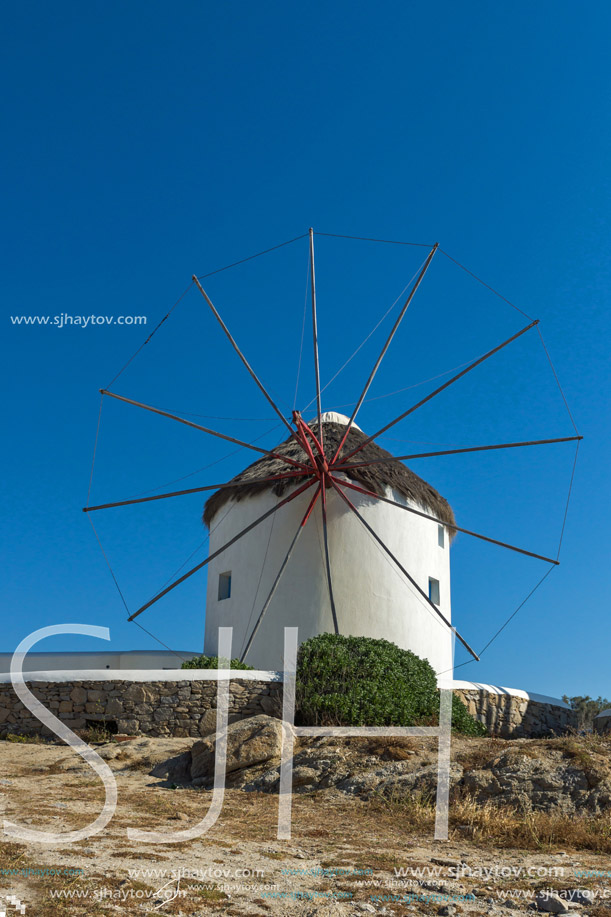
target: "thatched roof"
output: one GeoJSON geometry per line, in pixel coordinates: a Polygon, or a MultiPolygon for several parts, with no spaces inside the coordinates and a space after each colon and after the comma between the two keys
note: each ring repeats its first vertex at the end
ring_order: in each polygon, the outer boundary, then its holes
{"type": "MultiPolygon", "coordinates": [[[[357,483],[383,496],[385,486],[390,486],[449,526],[455,525],[454,514],[448,502],[430,485],[414,473],[403,462],[396,461],[353,469],[345,474],[357,483]]],[[[224,487],[215,492],[206,502],[203,515],[203,523],[209,527],[215,515],[232,499],[237,501],[270,490],[280,498],[291,488],[303,482],[300,477],[286,479],[275,482],[261,483],[260,479],[288,471],[296,471],[295,467],[272,457],[264,457],[249,466],[224,487]],[[251,481],[247,486],[231,487],[232,482],[251,481]]],[[[333,456],[345,431],[345,423],[325,421],[323,416],[323,430],[325,453],[330,460],[333,456]]],[[[305,461],[306,457],[302,448],[291,437],[273,449],[295,460],[305,461]]],[[[392,454],[371,442],[354,457],[354,461],[368,461],[388,457],[392,454]]],[[[352,427],[343,450],[344,455],[368,438],[360,429],[352,427]]],[[[310,425],[315,433],[318,425],[315,421],[310,425]]]]}

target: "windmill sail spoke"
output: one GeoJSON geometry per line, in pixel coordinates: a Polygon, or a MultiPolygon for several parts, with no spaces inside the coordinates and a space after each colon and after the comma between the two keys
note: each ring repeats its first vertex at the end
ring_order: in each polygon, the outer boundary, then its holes
{"type": "Polygon", "coordinates": [[[389,498],[380,495],[372,491],[367,490],[346,480],[341,480],[342,485],[361,493],[426,519],[428,519],[446,527],[451,530],[460,532],[490,543],[506,548],[515,552],[541,560],[554,565],[559,565],[559,561],[553,559],[518,547],[464,528],[444,521],[434,516],[415,509],[411,507],[397,502],[389,498]]]}
{"type": "MultiPolygon", "coordinates": [[[[252,480],[244,480],[242,481],[231,481],[219,484],[215,484],[139,498],[132,499],[93,506],[84,507],[82,512],[91,512],[104,509],[136,504],[142,503],[212,490],[218,490],[227,487],[235,487],[252,486],[252,480]]],[[[269,483],[283,479],[300,478],[307,476],[307,472],[297,471],[272,476],[265,478],[257,479],[257,483],[269,483]]]]}
{"type": "MultiPolygon", "coordinates": [[[[457,532],[549,564],[548,574],[558,560],[539,554],[459,526],[447,500],[403,463],[412,460],[574,442],[582,439],[573,423],[575,436],[453,447],[456,443],[409,442],[413,449],[426,445],[431,451],[394,456],[377,444],[380,437],[540,323],[523,313],[530,323],[475,360],[429,379],[429,385],[446,380],[370,436],[355,425],[375,378],[440,247],[430,242],[398,297],[365,340],[388,320],[384,341],[349,417],[332,411],[323,414],[321,396],[330,383],[321,388],[314,229],[299,238],[309,237],[309,273],[316,412],[316,422],[306,423],[297,407],[297,389],[292,413],[282,397],[260,379],[202,284],[207,275],[191,277],[208,309],[251,378],[288,433],[276,448],[267,449],[185,418],[208,419],[206,415],[176,414],[100,388],[103,403],[104,395],[257,453],[242,472],[228,481],[162,493],[163,484],[131,498],[90,506],[91,480],[84,512],[93,526],[94,512],[207,492],[202,521],[209,535],[208,557],[189,569],[198,548],[148,601],[131,614],[111,568],[111,572],[131,622],[211,562],[206,613],[204,653],[215,646],[216,628],[227,623],[227,614],[240,616],[239,593],[255,595],[251,610],[242,618],[241,657],[268,669],[281,666],[272,632],[279,620],[293,617],[308,634],[330,628],[324,595],[327,588],[334,633],[340,635],[334,587],[338,590],[344,633],[360,632],[365,619],[368,634],[421,652],[437,670],[447,664],[450,637],[455,635],[476,662],[481,658],[452,625],[450,610],[450,554],[440,552],[457,532]],[[384,616],[371,619],[374,590],[389,577],[384,616]],[[302,495],[304,499],[279,516],[283,526],[297,526],[290,540],[274,530],[275,513],[302,495]],[[317,520],[315,533],[301,537],[321,498],[322,545],[317,520]],[[416,540],[420,548],[413,557],[399,548],[416,540]],[[382,503],[402,509],[413,516],[394,517],[382,503]],[[332,572],[329,522],[334,521],[334,567],[332,572]],[[314,576],[316,592],[298,588],[301,581],[311,582],[314,576]],[[235,565],[234,604],[222,601],[231,597],[231,577],[235,565]],[[366,532],[350,520],[354,514],[366,532]],[[436,525],[423,527],[419,517],[436,525]],[[357,499],[349,489],[369,499],[357,499]],[[259,526],[271,518],[264,532],[259,526]],[[228,524],[222,521],[233,510],[228,524]]],[[[301,347],[303,351],[307,309],[304,305],[301,347]]],[[[192,479],[169,481],[166,485],[196,482],[192,479]]],[[[267,442],[263,433],[254,443],[267,442]]],[[[362,343],[347,363],[362,349],[362,343]]]]}
{"type": "Polygon", "coordinates": [[[275,451],[266,450],[231,436],[219,432],[187,420],[171,413],[117,394],[106,390],[102,389],[100,394],[109,396],[115,399],[141,408],[179,422],[185,425],[222,439],[252,450],[267,456],[279,459],[293,466],[306,469],[308,466],[301,462],[295,460],[275,451]]]}
{"type": "Polygon", "coordinates": [[[464,369],[413,406],[372,435],[368,437],[354,449],[344,457],[344,461],[351,457],[363,449],[366,445],[380,436],[393,426],[431,400],[443,391],[479,365],[532,328],[539,324],[537,319],[530,324],[487,353],[470,364],[464,369]]]}
{"type": "Polygon", "coordinates": [[[573,436],[569,437],[556,438],[533,441],[527,441],[478,446],[447,450],[411,454],[399,456],[393,456],[362,462],[347,464],[338,464],[334,466],[334,471],[346,471],[356,468],[414,459],[458,454],[532,446],[576,441],[581,440],[583,436],[573,436]]]}
{"type": "Polygon", "coordinates": [[[212,553],[203,561],[161,591],[127,619],[131,621],[188,578],[208,564],[218,556],[283,506],[289,503],[315,483],[314,479],[306,483],[288,497],[284,499],[247,526],[220,548],[212,553]]]}
{"type": "Polygon", "coordinates": [[[205,291],[196,275],[193,275],[193,280],[207,303],[237,354],[258,387],[270,405],[290,432],[294,432],[290,424],[277,406],[265,388],[237,344],[219,313],[205,291]]]}
{"type": "Polygon", "coordinates": [[[436,605],[431,600],[414,579],[359,512],[354,505],[338,485],[345,482],[337,482],[334,478],[330,478],[334,488],[340,496],[359,519],[370,534],[383,549],[431,608],[449,629],[453,630],[460,641],[471,654],[475,660],[479,661],[479,657],[471,647],[451,624],[436,605]]]}
{"type": "Polygon", "coordinates": [[[296,436],[299,442],[311,464],[312,469],[316,468],[316,461],[307,436],[307,427],[303,422],[299,416],[297,415],[296,420],[297,425],[296,436]]]}
{"type": "Polygon", "coordinates": [[[287,566],[294,549],[300,536],[303,531],[321,491],[320,486],[313,496],[306,512],[298,527],[268,595],[253,629],[249,637],[246,645],[240,657],[240,661],[244,662],[246,656],[253,642],[260,625],[276,591],[282,576],[287,566]]]}
{"type": "Polygon", "coordinates": [[[375,364],[349,420],[345,433],[336,451],[333,461],[334,463],[340,454],[352,427],[354,421],[390,344],[397,331],[414,296],[429,267],[433,257],[438,247],[438,243],[436,243],[431,250],[412,288],[400,313],[375,364]]]}
{"type": "Polygon", "coordinates": [[[335,634],[339,634],[337,615],[333,591],[329,549],[328,538],[328,531],[327,510],[325,481],[322,482],[322,508],[323,536],[325,556],[326,575],[335,634]]]}
{"type": "Polygon", "coordinates": [[[303,428],[302,431],[305,437],[309,436],[312,440],[318,452],[321,457],[325,458],[325,455],[322,444],[322,435],[316,436],[308,424],[303,424],[303,428]]]}
{"type": "Polygon", "coordinates": [[[317,417],[318,421],[318,435],[322,443],[323,437],[323,433],[321,421],[321,395],[317,322],[316,292],[315,277],[314,246],[314,233],[312,228],[309,228],[310,259],[311,289],[312,313],[313,337],[314,365],[316,389],[317,417]]]}

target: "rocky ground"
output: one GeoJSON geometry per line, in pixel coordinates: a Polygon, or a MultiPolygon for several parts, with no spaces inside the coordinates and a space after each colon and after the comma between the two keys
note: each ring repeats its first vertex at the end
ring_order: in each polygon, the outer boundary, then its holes
{"type": "MultiPolygon", "coordinates": [[[[361,915],[457,914],[473,917],[531,914],[535,908],[587,917],[611,917],[611,745],[602,738],[570,738],[543,740],[452,739],[452,796],[449,841],[434,841],[436,742],[431,739],[314,739],[298,745],[294,763],[291,840],[277,839],[280,723],[268,717],[257,717],[229,727],[227,785],[221,813],[209,831],[190,841],[145,843],[127,838],[127,827],[173,833],[196,825],[211,808],[215,736],[201,740],[140,738],[94,746],[115,775],[119,801],[112,821],[99,833],[73,844],[20,843],[5,837],[0,845],[0,911],[45,917],[57,914],[93,915],[136,914],[354,917],[361,915]]],[[[105,792],[98,776],[67,746],[5,742],[0,742],[0,803],[4,818],[33,829],[63,832],[91,823],[101,810],[105,792]]]]}

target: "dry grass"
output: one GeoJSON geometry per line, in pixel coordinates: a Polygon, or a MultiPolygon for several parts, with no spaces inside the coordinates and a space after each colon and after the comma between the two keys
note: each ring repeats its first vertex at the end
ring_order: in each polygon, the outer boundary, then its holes
{"type": "MultiPolygon", "coordinates": [[[[468,798],[452,802],[450,809],[450,835],[455,838],[464,839],[458,827],[467,826],[473,830],[471,841],[481,847],[517,848],[524,850],[549,851],[556,849],[588,850],[600,854],[611,854],[611,813],[596,815],[581,816],[542,812],[522,812],[515,809],[503,808],[489,804],[477,804],[468,798]]],[[[375,799],[381,815],[386,811],[390,817],[401,818],[405,828],[424,833],[433,831],[435,814],[434,807],[421,800],[375,799]]]]}
{"type": "MultiPolygon", "coordinates": [[[[128,881],[105,870],[101,875],[83,876],[33,875],[28,879],[27,888],[29,895],[35,894],[37,899],[34,912],[37,917],[54,917],[65,914],[92,917],[109,917],[116,914],[118,908],[125,917],[139,917],[148,910],[142,904],[153,903],[155,888],[135,880],[128,881]],[[79,896],[72,897],[71,893],[78,891],[79,896]],[[101,889],[106,893],[100,897],[101,889]]],[[[200,888],[196,883],[185,880],[181,885],[186,894],[163,905],[162,913],[170,915],[190,915],[201,914],[202,907],[217,905],[228,898],[218,887],[200,888]]],[[[5,870],[34,868],[39,864],[31,858],[32,851],[25,845],[8,842],[0,844],[0,870],[5,870]]],[[[122,850],[123,855],[136,855],[137,851],[122,850]]],[[[147,852],[147,862],[155,858],[147,852]]],[[[68,848],[69,853],[76,852],[68,848]]]]}
{"type": "Polygon", "coordinates": [[[409,738],[391,737],[380,737],[372,740],[368,743],[367,748],[368,754],[377,756],[383,759],[396,761],[405,760],[422,750],[422,745],[419,746],[417,741],[409,738]]]}
{"type": "Polygon", "coordinates": [[[0,866],[5,869],[15,868],[18,863],[27,853],[27,848],[25,845],[11,842],[3,842],[0,846],[0,866]]]}
{"type": "MultiPolygon", "coordinates": [[[[368,801],[335,797],[332,811],[328,803],[313,795],[292,797],[292,831],[295,844],[308,840],[325,840],[325,847],[334,848],[341,842],[352,843],[353,849],[365,851],[369,862],[355,865],[372,867],[371,857],[380,855],[380,863],[393,860],[393,850],[405,849],[406,839],[423,838],[426,842],[434,836],[435,806],[421,798],[375,797],[368,801]],[[381,850],[380,838],[384,838],[384,846],[381,850]]],[[[611,854],[611,814],[580,816],[541,812],[527,813],[490,804],[480,805],[469,799],[452,801],[450,808],[450,837],[467,846],[524,850],[528,851],[583,850],[605,855],[611,854]],[[472,835],[466,836],[459,828],[472,828],[472,835]]],[[[253,793],[245,799],[239,791],[231,791],[227,797],[221,818],[209,834],[210,841],[228,847],[244,841],[274,842],[277,825],[277,796],[253,793]]]]}
{"type": "MultiPolygon", "coordinates": [[[[151,899],[51,899],[50,890],[137,889],[137,884],[126,878],[130,860],[150,864],[160,861],[165,869],[180,862],[190,866],[192,853],[205,857],[206,863],[222,863],[227,852],[247,858],[255,855],[271,877],[280,870],[283,860],[301,849],[308,859],[332,867],[339,864],[372,871],[380,879],[404,863],[411,847],[414,852],[413,864],[419,863],[425,850],[474,862],[517,857],[523,862],[537,855],[580,850],[579,861],[603,868],[611,853],[611,815],[566,816],[541,812],[526,813],[489,805],[477,805],[470,799],[457,799],[450,805],[450,841],[445,850],[433,841],[435,806],[421,798],[349,798],[333,791],[292,797],[292,841],[287,845],[277,840],[278,796],[227,790],[219,822],[198,841],[144,849],[126,839],[125,827],[136,826],[170,832],[197,823],[209,808],[212,792],[185,788],[179,793],[153,785],[145,786],[141,776],[119,777],[119,806],[111,825],[98,837],[56,850],[63,857],[44,861],[39,850],[16,843],[0,843],[0,867],[18,868],[58,862],[87,867],[86,877],[32,877],[27,880],[28,901],[37,900],[31,910],[39,917],[70,915],[98,917],[132,917],[153,912],[151,899]],[[182,825],[172,818],[178,812],[186,817],[182,825]],[[83,853],[83,847],[95,849],[95,853],[83,853]]],[[[50,780],[32,780],[29,796],[22,786],[11,786],[7,793],[16,821],[23,822],[28,815],[34,819],[32,827],[42,827],[50,812],[61,817],[51,823],[66,831],[71,815],[87,824],[99,808],[104,795],[100,786],[90,786],[59,770],[50,780]],[[68,810],[54,808],[49,802],[56,800],[66,801],[68,810]],[[88,815],[78,814],[76,800],[86,803],[88,815]]],[[[455,757],[465,767],[478,768],[511,749],[511,754],[541,757],[559,752],[578,767],[607,768],[611,743],[607,740],[572,738],[513,742],[499,739],[462,739],[454,744],[455,757]]],[[[198,888],[196,882],[181,883],[189,895],[164,905],[158,912],[167,915],[223,913],[245,914],[238,899],[225,900],[223,890],[214,887],[198,888]]],[[[345,746],[357,745],[383,757],[415,751],[421,760],[430,740],[388,738],[381,741],[346,740],[345,746]]],[[[354,893],[354,900],[367,901],[371,890],[358,887],[359,875],[347,876],[329,886],[354,893]]],[[[35,749],[15,748],[21,760],[37,764],[53,760],[49,754],[34,758],[35,749]]],[[[588,907],[588,917],[611,917],[609,907],[588,907]]],[[[250,903],[265,911],[270,904],[254,892],[250,903]]],[[[393,904],[396,917],[409,913],[401,905],[393,904]]],[[[418,912],[429,913],[426,902],[420,902],[418,912]]],[[[520,879],[511,880],[518,888],[520,879]]]]}
{"type": "Polygon", "coordinates": [[[458,754],[457,758],[458,762],[462,765],[465,771],[477,770],[489,765],[496,756],[507,748],[507,741],[495,738],[489,738],[484,742],[480,742],[473,747],[469,747],[466,751],[458,754]]]}
{"type": "Polygon", "coordinates": [[[77,730],[76,733],[81,739],[91,745],[106,744],[112,740],[112,734],[106,727],[104,722],[100,721],[99,725],[89,727],[83,730],[77,730]]]}

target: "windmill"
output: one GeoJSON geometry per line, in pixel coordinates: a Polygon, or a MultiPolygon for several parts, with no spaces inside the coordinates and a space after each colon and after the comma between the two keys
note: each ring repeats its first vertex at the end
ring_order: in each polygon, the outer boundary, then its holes
{"type": "Polygon", "coordinates": [[[209,556],[169,584],[127,618],[134,620],[200,569],[209,568],[206,622],[206,653],[215,654],[218,625],[233,625],[242,659],[263,668],[280,668],[283,626],[299,626],[301,639],[324,631],[384,637],[429,659],[439,673],[451,668],[451,634],[455,635],[475,661],[480,656],[451,624],[449,544],[457,532],[548,563],[548,574],[559,561],[457,525],[451,507],[437,491],[411,471],[403,461],[425,457],[576,442],[575,461],[581,435],[567,437],[480,445],[441,451],[394,456],[378,446],[376,439],[537,325],[535,320],[478,358],[371,435],[357,427],[356,418],[389,347],[440,246],[432,245],[349,417],[322,410],[319,358],[313,229],[308,230],[316,415],[308,423],[297,409],[286,418],[243,353],[197,276],[191,279],[250,376],[288,432],[285,441],[269,450],[103,388],[102,395],[168,418],[258,453],[259,459],[228,482],[83,508],[85,513],[215,490],[205,506],[204,521],[211,529],[209,556]],[[246,616],[244,597],[257,595],[265,573],[263,599],[254,615],[246,616]],[[226,506],[233,510],[230,517],[219,515],[226,506]],[[271,554],[271,526],[277,526],[271,554]]]}

